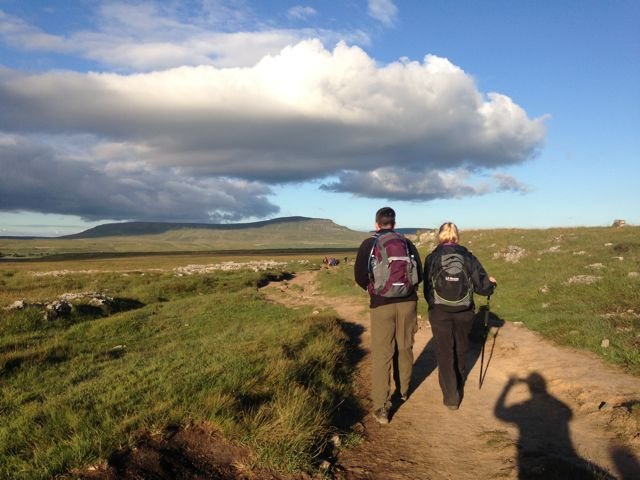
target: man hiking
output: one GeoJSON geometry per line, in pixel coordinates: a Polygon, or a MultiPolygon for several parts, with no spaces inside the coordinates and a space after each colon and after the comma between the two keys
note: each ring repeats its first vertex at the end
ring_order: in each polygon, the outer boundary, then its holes
{"type": "Polygon", "coordinates": [[[451,410],[458,409],[463,393],[464,382],[466,377],[465,358],[469,342],[468,337],[473,325],[475,310],[473,299],[474,292],[486,296],[491,295],[496,287],[496,279],[488,275],[476,257],[464,247],[459,244],[460,235],[457,226],[449,221],[441,225],[438,234],[438,245],[426,258],[424,270],[425,278],[424,295],[429,307],[429,319],[436,347],[436,358],[438,366],[439,383],[443,394],[443,403],[451,410]]]}
{"type": "Polygon", "coordinates": [[[396,385],[401,401],[405,401],[408,396],[413,364],[413,353],[412,349],[417,325],[417,297],[416,288],[422,279],[421,259],[414,245],[402,235],[394,231],[396,212],[388,206],[377,210],[375,221],[376,234],[362,242],[358,251],[354,266],[355,282],[370,294],[371,349],[372,353],[372,388],[373,416],[380,424],[387,424],[389,420],[389,411],[391,404],[390,377],[393,366],[393,359],[397,350],[397,370],[393,377],[399,379],[399,385],[396,385]]]}

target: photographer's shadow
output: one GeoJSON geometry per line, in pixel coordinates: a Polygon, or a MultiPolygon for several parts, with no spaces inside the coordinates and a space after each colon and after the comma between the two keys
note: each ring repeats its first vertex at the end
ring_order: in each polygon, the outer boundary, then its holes
{"type": "Polygon", "coordinates": [[[575,450],[571,440],[569,424],[573,416],[572,410],[564,403],[547,392],[545,379],[541,374],[534,372],[525,378],[510,378],[501,393],[494,407],[494,415],[504,422],[516,425],[519,431],[517,446],[518,478],[522,480],[563,480],[567,479],[586,480],[613,480],[614,478],[610,473],[598,466],[580,457],[575,450]],[[507,405],[506,400],[511,390],[518,384],[525,384],[528,388],[530,397],[523,402],[507,405]]]}

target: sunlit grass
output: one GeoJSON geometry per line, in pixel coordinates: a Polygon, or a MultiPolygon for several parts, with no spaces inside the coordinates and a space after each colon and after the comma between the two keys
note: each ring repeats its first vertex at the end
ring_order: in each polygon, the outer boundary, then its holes
{"type": "Polygon", "coordinates": [[[180,277],[172,273],[153,273],[125,276],[111,273],[38,278],[36,283],[26,270],[2,277],[9,292],[4,299],[17,295],[30,301],[50,300],[67,291],[107,290],[110,296],[134,300],[126,311],[77,311],[68,317],[46,322],[39,307],[0,313],[0,478],[47,479],[107,458],[115,449],[133,444],[143,431],[160,432],[170,424],[208,422],[219,427],[226,436],[252,446],[259,464],[286,470],[310,470],[332,427],[330,421],[337,405],[352,394],[346,358],[345,337],[335,318],[329,315],[312,316],[310,309],[292,310],[266,302],[257,287],[267,275],[278,276],[278,272],[228,272],[180,277]]]}
{"type": "MultiPolygon", "coordinates": [[[[498,288],[491,300],[491,309],[503,319],[511,322],[518,321],[558,343],[592,351],[607,361],[620,365],[630,373],[640,375],[640,277],[631,272],[640,272],[640,227],[625,227],[621,228],[584,228],[533,230],[490,230],[462,231],[462,243],[478,257],[486,270],[498,279],[498,288]],[[506,251],[511,245],[524,249],[525,255],[516,263],[507,262],[503,257],[493,255],[506,251]],[[601,277],[592,284],[569,283],[569,279],[578,275],[590,275],[601,277]],[[609,340],[609,347],[601,347],[603,339],[609,340]]],[[[347,295],[364,303],[368,301],[367,294],[354,284],[352,265],[341,266],[320,271],[320,281],[324,292],[334,296],[347,295]]],[[[419,313],[426,319],[426,304],[420,296],[419,313]]],[[[421,246],[420,251],[423,262],[429,251],[421,246]]],[[[482,297],[476,297],[476,305],[482,305],[487,301],[482,297]]]]}

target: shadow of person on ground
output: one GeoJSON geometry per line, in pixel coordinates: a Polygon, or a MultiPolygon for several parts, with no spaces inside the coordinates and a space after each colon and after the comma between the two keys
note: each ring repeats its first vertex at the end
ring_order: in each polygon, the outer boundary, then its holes
{"type": "Polygon", "coordinates": [[[623,446],[615,446],[610,449],[610,454],[615,464],[621,480],[635,480],[640,479],[640,461],[635,456],[631,450],[623,446]]]}
{"type": "MultiPolygon", "coordinates": [[[[362,346],[362,335],[365,329],[361,325],[342,319],[338,319],[341,329],[347,338],[346,343],[346,348],[348,365],[347,372],[353,372],[357,371],[357,367],[367,353],[362,346]]],[[[334,410],[330,420],[331,425],[345,431],[352,430],[355,425],[363,420],[366,414],[356,396],[352,395],[341,400],[338,407],[334,410]]]]}
{"type": "Polygon", "coordinates": [[[433,336],[428,342],[414,363],[410,385],[409,395],[419,388],[419,387],[437,367],[435,343],[433,336]]]}
{"type": "Polygon", "coordinates": [[[547,392],[545,378],[540,374],[534,371],[526,378],[510,378],[495,404],[494,413],[497,418],[505,422],[515,424],[519,430],[519,438],[517,444],[517,452],[518,478],[522,480],[563,480],[567,479],[584,480],[613,480],[614,478],[610,473],[598,466],[580,457],[575,450],[570,437],[569,423],[573,416],[571,409],[564,403],[547,392]],[[527,400],[507,406],[506,400],[512,388],[519,384],[527,384],[530,396],[527,400]]]}
{"type": "MultiPolygon", "coordinates": [[[[421,384],[435,369],[437,365],[436,359],[434,338],[431,338],[426,345],[416,360],[414,361],[408,394],[409,397],[418,389],[421,384]]],[[[392,397],[392,403],[390,411],[390,418],[391,420],[403,403],[397,390],[392,397]]],[[[397,350],[393,359],[393,379],[396,386],[400,384],[398,375],[397,350]]]]}
{"type": "MultiPolygon", "coordinates": [[[[467,375],[473,368],[481,354],[482,344],[485,341],[486,333],[493,328],[494,333],[491,337],[491,343],[486,360],[483,370],[487,371],[490,363],[499,329],[506,323],[499,316],[492,312],[489,312],[486,330],[484,324],[486,306],[481,306],[474,318],[474,322],[472,330],[470,334],[470,340],[465,362],[467,375]]],[[[413,368],[410,390],[409,394],[418,389],[421,384],[434,372],[437,366],[435,341],[432,337],[415,361],[413,368]]],[[[461,398],[467,377],[458,379],[460,385],[462,385],[461,392],[461,398]]]]}

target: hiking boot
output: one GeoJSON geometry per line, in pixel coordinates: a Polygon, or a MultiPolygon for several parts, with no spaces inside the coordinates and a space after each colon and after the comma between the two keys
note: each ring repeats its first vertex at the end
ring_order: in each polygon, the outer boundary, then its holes
{"type": "Polygon", "coordinates": [[[389,412],[388,408],[384,407],[374,411],[373,414],[374,419],[380,424],[388,424],[389,422],[389,412]]]}

